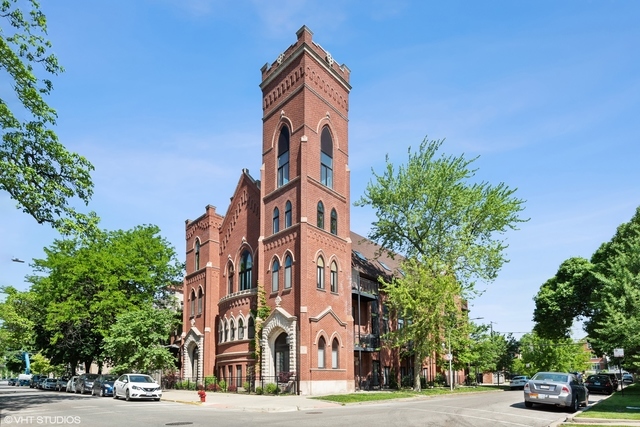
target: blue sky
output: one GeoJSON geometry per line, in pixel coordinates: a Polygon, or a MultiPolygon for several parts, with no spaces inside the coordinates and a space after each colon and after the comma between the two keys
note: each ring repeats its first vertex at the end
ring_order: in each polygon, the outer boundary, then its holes
{"type": "MultiPolygon", "coordinates": [[[[640,119],[640,62],[638,58],[640,3],[632,1],[390,1],[110,0],[59,0],[42,4],[49,21],[49,38],[66,72],[54,78],[54,92],[48,100],[60,116],[55,130],[66,147],[87,157],[94,165],[95,194],[89,208],[97,212],[106,229],[129,229],[140,224],[156,224],[184,260],[184,220],[197,218],[210,203],[224,214],[243,167],[258,179],[261,160],[261,116],[260,69],[296,41],[295,32],[304,24],[314,32],[314,40],[351,69],[350,122],[350,157],[352,202],[361,196],[373,170],[382,171],[386,154],[395,163],[406,162],[408,147],[417,147],[424,138],[445,139],[443,153],[477,157],[478,178],[494,184],[505,182],[527,201],[524,215],[532,219],[507,236],[509,260],[494,283],[479,285],[486,292],[471,303],[471,317],[481,317],[498,332],[526,332],[532,330],[533,296],[564,260],[575,255],[589,258],[599,245],[611,238],[619,224],[629,221],[640,202],[640,119]]],[[[0,284],[26,288],[22,278],[31,271],[28,264],[11,263],[11,258],[38,259],[58,234],[18,211],[6,194],[0,194],[0,284]]],[[[370,209],[352,207],[352,230],[366,236],[374,218],[370,209]]],[[[8,83],[0,81],[1,96],[8,96],[8,83]]]]}

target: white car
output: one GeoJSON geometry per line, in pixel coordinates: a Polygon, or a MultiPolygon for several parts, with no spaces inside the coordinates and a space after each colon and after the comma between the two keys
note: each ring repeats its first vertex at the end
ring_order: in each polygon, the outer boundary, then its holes
{"type": "Polygon", "coordinates": [[[72,376],[70,380],[67,383],[65,390],[69,393],[75,393],[75,384],[78,377],[79,376],[72,376]]]}
{"type": "Polygon", "coordinates": [[[510,388],[511,390],[518,389],[524,389],[525,384],[528,382],[529,378],[528,376],[516,376],[511,379],[510,384],[510,388]]]}
{"type": "Polygon", "coordinates": [[[152,399],[158,402],[162,396],[162,389],[151,376],[143,374],[137,374],[131,373],[122,375],[114,382],[113,391],[113,395],[114,399],[118,399],[119,397],[123,397],[128,401],[132,399],[152,399]]]}

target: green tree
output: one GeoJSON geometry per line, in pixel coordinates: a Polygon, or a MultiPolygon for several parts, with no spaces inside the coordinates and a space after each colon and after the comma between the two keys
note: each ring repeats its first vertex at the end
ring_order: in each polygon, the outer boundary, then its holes
{"type": "Polygon", "coordinates": [[[82,362],[87,370],[93,361],[101,362],[102,342],[119,314],[151,303],[163,308],[171,305],[168,288],[182,277],[183,266],[176,259],[175,251],[159,233],[157,226],[138,226],[132,230],[97,233],[86,239],[79,238],[56,240],[51,247],[45,248],[46,258],[34,260],[35,271],[40,274],[30,276],[31,289],[38,297],[38,303],[46,312],[40,319],[42,330],[37,335],[36,346],[56,364],[64,363],[73,366],[82,362]]]}
{"type": "Polygon", "coordinates": [[[0,287],[0,293],[5,295],[3,300],[0,304],[0,354],[6,354],[22,350],[27,351],[31,350],[35,347],[36,331],[38,327],[37,319],[41,311],[36,303],[36,295],[28,291],[22,292],[11,286],[0,287]]]}
{"type": "MultiPolygon", "coordinates": [[[[356,206],[370,205],[376,213],[377,218],[368,236],[392,256],[397,252],[405,257],[402,268],[406,275],[382,283],[390,303],[402,315],[412,319],[411,327],[391,333],[389,337],[395,346],[402,346],[412,341],[416,366],[420,366],[423,360],[441,345],[445,314],[455,312],[461,298],[468,299],[476,295],[476,280],[493,281],[506,260],[503,234],[525,220],[518,215],[524,208],[524,201],[514,196],[515,191],[503,183],[493,186],[485,182],[473,182],[476,170],[470,168],[477,158],[468,160],[461,156],[437,156],[443,141],[429,141],[425,138],[416,153],[408,152],[408,163],[397,168],[387,158],[386,167],[381,176],[374,173],[374,178],[368,185],[362,198],[356,202],[356,206]],[[437,302],[430,302],[434,296],[441,296],[437,302]]],[[[414,389],[420,390],[419,371],[415,370],[414,389]]]]}
{"type": "Polygon", "coordinates": [[[175,311],[170,309],[159,309],[149,305],[145,305],[137,309],[132,309],[117,316],[117,320],[110,328],[103,341],[104,357],[111,363],[113,372],[121,373],[126,372],[135,372],[150,373],[155,370],[162,370],[175,367],[175,359],[166,346],[170,334],[176,325],[175,311]]]}
{"type": "Polygon", "coordinates": [[[29,0],[31,10],[24,12],[20,7],[17,0],[1,0],[0,5],[0,17],[5,18],[9,25],[0,27],[0,73],[5,74],[2,80],[10,81],[16,97],[8,100],[0,97],[0,189],[8,192],[11,198],[17,202],[17,207],[30,215],[39,223],[49,223],[64,232],[96,226],[96,218],[94,214],[85,215],[78,212],[69,204],[69,200],[75,199],[88,204],[93,192],[93,185],[90,175],[93,167],[89,161],[78,154],[67,151],[51,128],[56,124],[57,112],[47,104],[44,98],[52,92],[53,85],[50,79],[37,77],[36,65],[41,73],[56,75],[63,71],[55,55],[50,53],[51,43],[46,39],[47,21],[37,0],[29,0]],[[9,105],[15,106],[13,112],[9,105]]]}
{"type": "Polygon", "coordinates": [[[534,329],[542,338],[557,339],[569,337],[573,322],[576,317],[589,315],[591,308],[591,294],[598,284],[593,274],[593,264],[586,259],[575,257],[564,261],[560,266],[555,276],[543,284],[534,299],[535,303],[533,318],[535,324],[534,329]]]}
{"type": "Polygon", "coordinates": [[[587,369],[589,365],[590,356],[590,352],[585,349],[585,341],[575,341],[570,338],[563,338],[552,340],[539,337],[535,332],[523,335],[520,341],[520,349],[522,360],[523,373],[527,375],[532,375],[539,371],[555,371],[566,372],[575,371],[580,372],[587,369]]]}
{"type": "Polygon", "coordinates": [[[50,373],[54,370],[54,366],[50,363],[49,359],[40,353],[36,353],[30,357],[31,373],[38,373],[46,375],[50,373]]]}
{"type": "Polygon", "coordinates": [[[612,355],[615,348],[623,348],[625,352],[625,366],[629,369],[640,369],[640,206],[630,221],[619,226],[611,241],[602,244],[589,261],[579,258],[571,258],[562,263],[556,275],[543,284],[535,298],[536,306],[534,313],[535,331],[542,337],[554,339],[569,336],[570,329],[576,318],[582,318],[589,341],[596,353],[612,355]]]}

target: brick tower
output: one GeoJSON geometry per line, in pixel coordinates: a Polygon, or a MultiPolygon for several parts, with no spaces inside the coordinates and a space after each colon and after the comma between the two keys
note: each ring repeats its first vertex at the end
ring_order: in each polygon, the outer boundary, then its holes
{"type": "Polygon", "coordinates": [[[258,285],[264,288],[271,314],[262,320],[260,375],[267,381],[285,376],[294,379],[301,394],[320,394],[326,392],[344,392],[353,390],[353,321],[351,303],[350,177],[348,165],[348,123],[349,69],[344,65],[338,65],[327,51],[312,41],[312,32],[304,25],[297,33],[297,41],[278,57],[275,63],[262,67],[263,119],[263,162],[261,170],[261,186],[260,236],[258,244],[258,285]]]}

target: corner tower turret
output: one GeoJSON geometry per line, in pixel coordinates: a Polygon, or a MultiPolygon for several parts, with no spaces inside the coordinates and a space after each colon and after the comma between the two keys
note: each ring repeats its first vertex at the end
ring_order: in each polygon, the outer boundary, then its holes
{"type": "Polygon", "coordinates": [[[327,386],[327,390],[352,390],[353,352],[351,301],[350,178],[348,163],[348,118],[350,83],[350,70],[344,65],[338,65],[330,53],[312,40],[312,32],[304,25],[297,33],[297,41],[280,54],[275,62],[262,68],[263,122],[263,162],[261,174],[261,251],[264,255],[259,261],[258,281],[264,289],[273,314],[266,320],[262,341],[266,349],[262,375],[268,377],[283,371],[296,372],[301,393],[319,393],[318,387],[327,386]],[[326,344],[327,361],[323,361],[317,346],[326,344]],[[339,355],[331,353],[331,348],[340,349],[339,355]],[[318,374],[317,369],[330,368],[318,374]]]}

